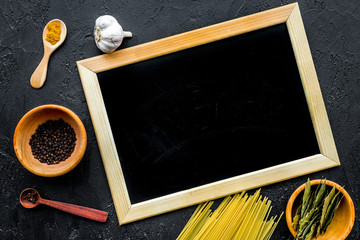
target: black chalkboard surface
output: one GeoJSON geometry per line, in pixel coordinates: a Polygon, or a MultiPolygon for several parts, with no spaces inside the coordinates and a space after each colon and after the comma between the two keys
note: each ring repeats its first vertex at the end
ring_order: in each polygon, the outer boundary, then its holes
{"type": "Polygon", "coordinates": [[[136,63],[100,73],[98,77],[101,90],[121,164],[131,202],[136,203],[272,166],[320,153],[287,27],[284,23],[273,26],[136,63]]]}

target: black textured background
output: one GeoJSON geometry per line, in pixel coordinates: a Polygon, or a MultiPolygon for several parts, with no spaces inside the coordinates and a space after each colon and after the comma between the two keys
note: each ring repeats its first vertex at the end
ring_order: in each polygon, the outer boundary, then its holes
{"type": "MultiPolygon", "coordinates": [[[[0,239],[175,239],[196,207],[191,207],[121,226],[118,223],[100,156],[90,117],[75,62],[78,60],[101,54],[95,45],[92,33],[95,19],[100,15],[109,14],[115,16],[125,30],[133,32],[133,38],[125,40],[121,48],[128,47],[272,8],[292,2],[272,0],[236,1],[223,0],[191,1],[45,1],[33,2],[23,1],[0,1],[0,175],[1,197],[0,239]],[[69,174],[56,178],[44,178],[36,176],[24,169],[18,161],[13,150],[12,137],[17,123],[24,114],[34,107],[49,103],[59,104],[71,109],[82,119],[87,130],[88,138],[88,146],[82,162],[69,174]],[[83,205],[108,211],[110,215],[107,223],[98,223],[42,206],[32,210],[24,209],[17,201],[22,188],[35,187],[46,198],[83,205]],[[29,83],[30,76],[40,61],[43,54],[41,37],[43,28],[48,21],[57,17],[67,23],[68,35],[63,45],[51,57],[48,70],[47,80],[43,88],[39,90],[33,89],[29,83]]],[[[359,69],[360,55],[360,3],[356,0],[349,1],[331,0],[299,1],[305,27],[341,162],[341,166],[268,186],[262,188],[262,193],[273,201],[272,215],[278,214],[285,210],[287,201],[293,191],[309,177],[313,179],[325,177],[345,186],[354,201],[357,214],[354,227],[347,239],[360,239],[359,220],[360,184],[358,177],[360,170],[359,158],[360,130],[360,73],[359,69]]],[[[272,239],[291,239],[284,217],[275,232],[272,239]]]]}

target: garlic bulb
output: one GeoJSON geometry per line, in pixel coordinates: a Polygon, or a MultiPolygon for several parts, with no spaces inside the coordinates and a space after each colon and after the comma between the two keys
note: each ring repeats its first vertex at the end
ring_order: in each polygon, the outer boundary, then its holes
{"type": "Polygon", "coordinates": [[[94,29],[95,42],[98,48],[102,51],[106,53],[110,53],[116,50],[120,46],[122,42],[124,37],[132,37],[132,33],[130,32],[123,31],[122,27],[114,17],[109,15],[104,15],[97,18],[94,29]]]}

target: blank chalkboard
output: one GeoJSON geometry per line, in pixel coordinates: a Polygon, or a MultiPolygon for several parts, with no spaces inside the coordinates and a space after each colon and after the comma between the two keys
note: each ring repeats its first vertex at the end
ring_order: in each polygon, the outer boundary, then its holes
{"type": "Polygon", "coordinates": [[[294,177],[340,164],[306,37],[297,3],[285,6],[137,46],[120,50],[115,53],[78,61],[79,71],[120,223],[122,224],[248,189],[294,177]]]}
{"type": "Polygon", "coordinates": [[[320,153],[295,58],[285,23],[185,50],[111,70],[98,74],[99,82],[127,185],[131,202],[136,203],[264,168],[320,153]]]}

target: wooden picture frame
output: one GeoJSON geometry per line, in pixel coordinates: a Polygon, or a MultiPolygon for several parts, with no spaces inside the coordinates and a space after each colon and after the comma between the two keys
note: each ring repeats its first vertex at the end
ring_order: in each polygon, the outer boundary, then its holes
{"type": "Polygon", "coordinates": [[[340,165],[338,155],[327,115],[306,35],[303,24],[298,4],[294,3],[273,9],[217,24],[161,39],[136,46],[123,49],[110,54],[105,54],[76,62],[79,72],[102,158],[118,218],[120,224],[123,224],[196,204],[246,190],[281,181],[313,172],[340,165]],[[320,151],[318,154],[275,166],[186,190],[135,204],[131,203],[127,189],[104,103],[99,85],[97,74],[112,69],[164,55],[233,36],[276,25],[286,23],[301,79],[320,151]]]}

